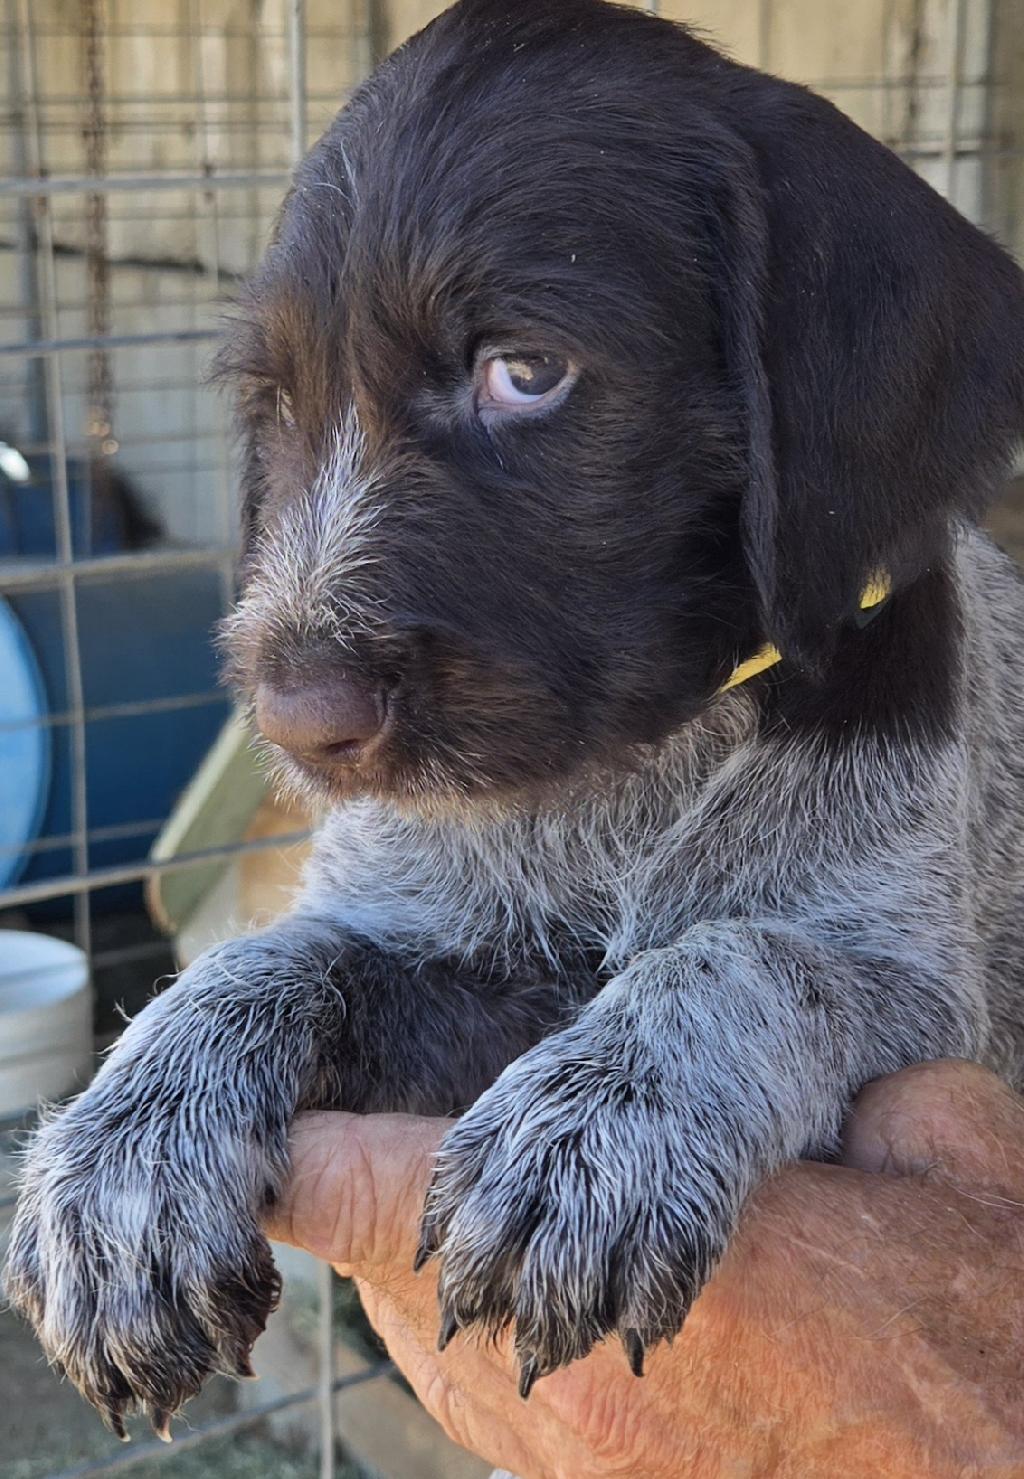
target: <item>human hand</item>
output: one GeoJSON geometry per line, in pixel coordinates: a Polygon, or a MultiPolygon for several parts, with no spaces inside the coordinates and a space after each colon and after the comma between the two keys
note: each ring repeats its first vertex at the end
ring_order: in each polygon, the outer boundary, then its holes
{"type": "Polygon", "coordinates": [[[461,1337],[437,1354],[436,1274],[411,1272],[423,1200],[435,1152],[450,1122],[398,1116],[306,1115],[295,1124],[292,1179],[268,1229],[273,1237],[301,1245],[357,1279],[367,1313],[424,1404],[456,1441],[525,1479],[719,1479],[734,1475],[780,1479],[934,1479],[1024,1474],[1024,1105],[990,1073],[967,1062],[916,1067],[867,1087],[850,1118],[842,1166],[801,1163],[773,1178],[751,1199],[729,1252],[674,1343],[651,1354],[643,1381],[633,1377],[617,1340],[538,1384],[528,1404],[519,1399],[509,1345],[461,1337]]]}

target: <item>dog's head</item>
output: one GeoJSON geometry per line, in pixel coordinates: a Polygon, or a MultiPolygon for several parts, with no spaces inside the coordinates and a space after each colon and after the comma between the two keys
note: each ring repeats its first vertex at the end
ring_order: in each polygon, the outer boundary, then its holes
{"type": "Polygon", "coordinates": [[[999,477],[1022,424],[1024,296],[1015,266],[887,151],[815,95],[731,63],[679,27],[595,0],[462,1],[390,59],[353,99],[298,170],[265,262],[243,302],[221,365],[236,382],[245,450],[243,594],[227,633],[230,669],[291,779],[331,797],[370,793],[417,801],[521,795],[660,739],[701,711],[739,659],[768,639],[805,670],[822,672],[867,580],[883,570],[904,587],[946,550],[952,519],[976,512],[999,477]]]}

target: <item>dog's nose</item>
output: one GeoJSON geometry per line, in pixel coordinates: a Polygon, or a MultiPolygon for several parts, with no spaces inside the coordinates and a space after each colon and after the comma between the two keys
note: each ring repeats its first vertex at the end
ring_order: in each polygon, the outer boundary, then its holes
{"type": "Polygon", "coordinates": [[[347,676],[334,676],[305,686],[281,687],[263,682],[257,690],[255,704],[256,723],[261,733],[273,743],[304,759],[317,763],[357,765],[383,727],[386,710],[384,695],[347,676]]]}

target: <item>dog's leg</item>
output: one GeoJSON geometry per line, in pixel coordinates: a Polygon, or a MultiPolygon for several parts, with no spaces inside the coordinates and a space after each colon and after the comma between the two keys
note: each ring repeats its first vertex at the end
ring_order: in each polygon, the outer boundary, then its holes
{"type": "Polygon", "coordinates": [[[146,1406],[158,1430],[213,1370],[246,1373],[251,1348],[278,1296],[278,1280],[260,1221],[261,1209],[278,1194],[287,1170],[289,1124],[295,1111],[309,1106],[447,1112],[468,1103],[512,1059],[555,1023],[557,993],[543,982],[513,988],[457,976],[439,964],[414,968],[348,936],[328,920],[299,914],[260,935],[232,941],[205,954],[131,1024],[86,1092],[40,1128],[29,1151],[9,1255],[5,1289],[14,1306],[33,1322],[47,1353],[119,1433],[132,1403],[146,1406]]]}
{"type": "Polygon", "coordinates": [[[867,958],[818,943],[788,925],[731,921],[696,926],[674,947],[643,952],[565,1029],[550,1036],[510,1066],[445,1138],[427,1205],[420,1258],[439,1253],[443,1331],[480,1324],[493,1331],[514,1321],[524,1396],[536,1378],[583,1355],[611,1332],[619,1332],[635,1372],[651,1344],[674,1335],[726,1246],[745,1198],[759,1181],[788,1160],[835,1146],[844,1110],[862,1082],[917,1060],[978,1052],[984,1025],[984,1011],[967,984],[935,980],[909,958],[867,958]]]}

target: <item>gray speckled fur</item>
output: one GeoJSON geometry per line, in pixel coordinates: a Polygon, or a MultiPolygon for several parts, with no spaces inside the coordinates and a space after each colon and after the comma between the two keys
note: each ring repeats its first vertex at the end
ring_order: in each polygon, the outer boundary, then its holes
{"type": "Polygon", "coordinates": [[[914,1061],[953,1054],[982,1059],[1018,1083],[1024,1067],[1021,953],[1024,604],[1014,568],[981,535],[964,530],[957,560],[965,642],[959,738],[939,748],[854,735],[839,747],[805,737],[759,738],[750,694],[740,688],[628,771],[588,774],[543,814],[465,812],[426,819],[364,801],[327,816],[295,911],[266,932],[210,950],[128,1028],[88,1092],[40,1129],[29,1154],[6,1280],[12,1302],[35,1321],[47,1351],[117,1427],[133,1400],[145,1404],[161,1425],[212,1369],[241,1370],[277,1290],[259,1211],[283,1184],[290,1118],[308,1106],[465,1113],[444,1143],[427,1206],[422,1254],[440,1256],[445,1329],[516,1322],[524,1385],[618,1331],[637,1367],[644,1347],[673,1333],[723,1250],[748,1191],[787,1159],[830,1151],[851,1097],[866,1080],[914,1061]]]}

